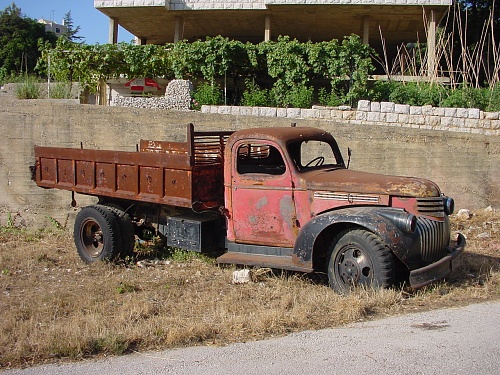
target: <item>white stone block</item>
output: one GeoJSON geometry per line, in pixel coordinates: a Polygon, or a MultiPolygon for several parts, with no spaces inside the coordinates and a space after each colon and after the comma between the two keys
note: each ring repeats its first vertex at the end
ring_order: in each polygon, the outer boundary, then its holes
{"type": "Polygon", "coordinates": [[[241,107],[237,106],[230,106],[230,113],[233,115],[240,115],[241,113],[241,107]]]}
{"type": "Polygon", "coordinates": [[[490,120],[498,120],[500,117],[499,112],[484,112],[484,118],[490,120]]]}
{"type": "MultiPolygon", "coordinates": [[[[333,118],[342,118],[342,111],[341,111],[337,109],[333,109],[331,112],[332,119],[333,118]]],[[[367,113],[366,111],[365,113],[367,113]]]]}
{"type": "Polygon", "coordinates": [[[433,113],[433,107],[430,105],[424,105],[426,106],[421,106],[421,114],[424,115],[432,115],[433,113]]]}
{"type": "Polygon", "coordinates": [[[362,100],[358,101],[358,111],[370,111],[370,101],[366,100],[362,100]]]}
{"type": "Polygon", "coordinates": [[[437,127],[441,126],[441,117],[437,116],[427,116],[426,119],[429,125],[434,128],[437,127]]]}
{"type": "Polygon", "coordinates": [[[449,128],[454,126],[453,118],[451,117],[440,117],[441,121],[441,126],[449,128]]]}
{"type": "MultiPolygon", "coordinates": [[[[361,121],[365,121],[367,120],[367,116],[369,112],[361,111],[356,111],[356,120],[361,121]]],[[[333,110],[332,112],[332,118],[336,118],[335,117],[333,114],[333,110]]]]}
{"type": "Polygon", "coordinates": [[[285,108],[277,108],[277,112],[276,116],[282,118],[286,118],[287,116],[287,109],[285,108]]]}
{"type": "Polygon", "coordinates": [[[397,123],[399,119],[399,114],[397,113],[387,113],[386,117],[386,121],[389,123],[397,123]]]}
{"type": "Polygon", "coordinates": [[[444,116],[449,117],[456,117],[457,113],[457,108],[444,108],[444,116]]]}
{"type": "Polygon", "coordinates": [[[420,106],[410,106],[410,115],[421,115],[422,113],[422,107],[420,106]]]}
{"type": "Polygon", "coordinates": [[[218,109],[218,113],[221,114],[230,114],[231,112],[231,108],[228,106],[219,106],[218,109]]]}
{"type": "Polygon", "coordinates": [[[312,109],[301,109],[301,117],[304,118],[319,118],[318,110],[312,109]]]}
{"type": "Polygon", "coordinates": [[[380,112],[381,108],[380,102],[371,102],[370,109],[373,112],[380,112]]]}
{"type": "Polygon", "coordinates": [[[342,111],[342,119],[347,120],[351,120],[355,118],[356,114],[356,112],[354,111],[342,111]]]}
{"type": "Polygon", "coordinates": [[[301,113],[301,109],[299,108],[287,108],[287,117],[292,118],[300,118],[301,113]]]}
{"type": "Polygon", "coordinates": [[[440,107],[435,107],[433,108],[432,109],[432,115],[437,116],[441,116],[441,117],[445,116],[445,109],[440,107]]]}
{"type": "Polygon", "coordinates": [[[481,111],[477,108],[470,108],[468,111],[468,118],[475,119],[479,119],[480,117],[481,111]]]}
{"type": "Polygon", "coordinates": [[[405,104],[395,104],[394,108],[394,112],[400,114],[409,114],[410,112],[410,106],[405,104]]]}
{"type": "Polygon", "coordinates": [[[244,106],[240,107],[240,114],[246,116],[251,116],[252,114],[252,108],[247,106],[244,106]]]}
{"type": "Polygon", "coordinates": [[[384,113],[390,112],[394,112],[395,104],[396,103],[390,102],[381,102],[381,112],[386,112],[384,113]]]}
{"type": "Polygon", "coordinates": [[[277,112],[277,108],[273,107],[260,107],[259,113],[261,116],[270,117],[276,117],[277,112]]]}
{"type": "Polygon", "coordinates": [[[405,126],[409,123],[409,119],[410,115],[406,114],[398,114],[398,122],[401,126],[405,126]]]}
{"type": "Polygon", "coordinates": [[[456,117],[461,118],[468,118],[469,113],[469,109],[463,108],[457,108],[456,111],[456,117]]]}
{"type": "Polygon", "coordinates": [[[485,126],[489,127],[489,122],[487,121],[481,121],[474,119],[465,119],[465,123],[464,126],[468,128],[479,128],[485,126]]]}
{"type": "Polygon", "coordinates": [[[409,121],[410,124],[414,124],[423,125],[425,124],[425,118],[424,116],[414,115],[415,116],[410,116],[409,121]]]}
{"type": "Polygon", "coordinates": [[[465,127],[465,118],[458,117],[454,117],[452,121],[453,122],[453,126],[463,128],[465,127]]]}
{"type": "Polygon", "coordinates": [[[318,114],[319,118],[326,119],[328,119],[332,118],[332,110],[326,109],[318,109],[318,114]]]}
{"type": "Polygon", "coordinates": [[[372,122],[379,122],[380,120],[381,114],[378,112],[369,112],[368,111],[366,120],[372,122]]]}

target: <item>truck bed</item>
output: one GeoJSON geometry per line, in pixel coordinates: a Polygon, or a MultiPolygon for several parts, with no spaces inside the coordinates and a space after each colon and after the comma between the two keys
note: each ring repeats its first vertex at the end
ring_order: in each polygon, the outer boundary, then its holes
{"type": "Polygon", "coordinates": [[[115,198],[186,207],[211,207],[223,204],[223,173],[224,149],[227,138],[232,132],[195,132],[193,125],[189,123],[187,133],[187,142],[177,142],[142,140],[136,152],[49,147],[35,147],[35,167],[33,171],[33,177],[39,187],[56,188],[94,196],[115,198]]]}

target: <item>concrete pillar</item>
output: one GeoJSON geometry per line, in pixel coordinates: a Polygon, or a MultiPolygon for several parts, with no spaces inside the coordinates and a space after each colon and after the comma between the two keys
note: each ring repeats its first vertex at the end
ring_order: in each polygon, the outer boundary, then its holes
{"type": "Polygon", "coordinates": [[[265,20],[265,26],[264,41],[270,41],[271,39],[271,17],[270,15],[266,15],[265,20]]]}
{"type": "Polygon", "coordinates": [[[147,43],[147,38],[143,37],[137,37],[136,35],[135,40],[135,44],[138,45],[146,45],[147,43]]]}
{"type": "Polygon", "coordinates": [[[175,17],[174,26],[174,43],[176,43],[183,39],[183,19],[180,17],[175,17]]]}
{"type": "Polygon", "coordinates": [[[370,17],[368,16],[364,16],[363,19],[363,43],[367,45],[369,44],[369,31],[370,17]]]}
{"type": "Polygon", "coordinates": [[[432,9],[429,14],[428,26],[427,31],[427,46],[428,50],[427,63],[428,77],[434,77],[436,73],[436,24],[435,13],[432,9]]]}
{"type": "Polygon", "coordinates": [[[118,20],[115,18],[110,18],[109,27],[108,43],[113,44],[117,44],[118,38],[118,20]]]}

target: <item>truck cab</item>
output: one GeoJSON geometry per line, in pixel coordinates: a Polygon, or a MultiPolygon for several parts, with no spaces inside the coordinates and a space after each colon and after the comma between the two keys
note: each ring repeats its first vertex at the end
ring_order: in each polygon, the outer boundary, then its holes
{"type": "Polygon", "coordinates": [[[448,216],[453,210],[453,199],[443,196],[436,184],[424,179],[359,172],[347,169],[336,141],[331,134],[320,129],[293,127],[242,130],[235,133],[227,140],[224,172],[225,190],[225,206],[227,214],[227,253],[218,258],[219,262],[237,263],[304,271],[323,271],[328,273],[331,285],[335,290],[346,291],[353,285],[374,283],[385,288],[398,280],[409,281],[411,285],[418,287],[446,276],[451,272],[452,261],[464,248],[465,240],[461,235],[450,247],[450,229],[448,216]]]}

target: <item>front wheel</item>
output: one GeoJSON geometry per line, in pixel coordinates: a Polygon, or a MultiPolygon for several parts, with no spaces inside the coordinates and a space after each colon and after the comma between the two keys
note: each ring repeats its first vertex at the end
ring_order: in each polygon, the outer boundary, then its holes
{"type": "Polygon", "coordinates": [[[121,247],[121,239],[120,224],[116,215],[107,207],[100,205],[95,205],[84,207],[77,215],[74,226],[74,237],[76,248],[81,259],[87,263],[91,263],[100,260],[111,260],[119,254],[121,247]]]}
{"type": "Polygon", "coordinates": [[[353,288],[359,286],[378,288],[386,288],[394,285],[394,261],[393,256],[380,238],[371,232],[360,229],[351,229],[343,232],[338,235],[332,243],[330,250],[330,255],[328,269],[329,284],[331,288],[340,293],[347,293],[353,288]]]}

